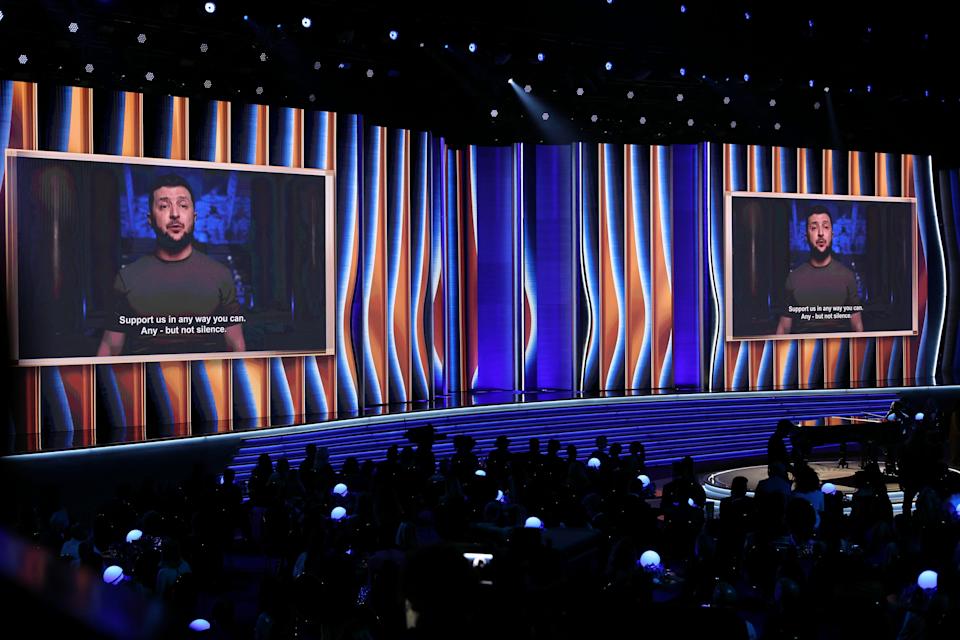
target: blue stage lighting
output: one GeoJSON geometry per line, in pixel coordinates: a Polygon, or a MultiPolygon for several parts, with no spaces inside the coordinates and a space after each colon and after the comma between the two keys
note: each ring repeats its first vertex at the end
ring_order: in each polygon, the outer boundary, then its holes
{"type": "Polygon", "coordinates": [[[680,12],[682,13],[686,13],[686,6],[683,4],[681,4],[680,8],[680,12]]]}
{"type": "Polygon", "coordinates": [[[200,618],[191,621],[188,625],[190,630],[198,632],[207,631],[211,628],[210,624],[207,620],[200,618]]]}
{"type": "Polygon", "coordinates": [[[209,14],[213,14],[216,10],[216,4],[213,2],[206,2],[204,6],[205,11],[209,14]]]}
{"type": "Polygon", "coordinates": [[[751,19],[751,15],[750,12],[745,12],[744,15],[745,20],[749,21],[751,19]]]}
{"type": "Polygon", "coordinates": [[[641,474],[637,476],[637,480],[641,482],[642,487],[645,489],[649,487],[651,483],[651,479],[646,474],[641,474]]]}
{"type": "Polygon", "coordinates": [[[477,47],[476,43],[471,42],[468,46],[468,51],[472,53],[476,53],[477,47]]]}
{"type": "Polygon", "coordinates": [[[346,508],[338,506],[333,508],[330,515],[331,519],[338,521],[342,520],[347,515],[346,508]]]}
{"type": "Polygon", "coordinates": [[[308,17],[303,17],[301,21],[302,26],[305,28],[310,28],[312,25],[312,19],[308,17]]]}
{"type": "Polygon", "coordinates": [[[932,570],[925,570],[918,575],[917,584],[921,589],[928,590],[936,589],[938,585],[938,573],[932,570]]]}
{"type": "Polygon", "coordinates": [[[243,19],[244,21],[248,21],[249,20],[249,16],[247,15],[243,15],[243,19]]]}
{"type": "Polygon", "coordinates": [[[873,92],[872,91],[872,85],[868,84],[866,88],[866,91],[869,93],[873,92]]]}
{"type": "Polygon", "coordinates": [[[814,26],[814,21],[811,19],[809,19],[808,22],[808,27],[812,29],[814,26]]]}
{"type": "Polygon", "coordinates": [[[348,494],[348,488],[346,484],[342,483],[337,483],[333,488],[332,492],[336,495],[342,497],[346,497],[348,494]]]}
{"type": "Polygon", "coordinates": [[[497,109],[492,109],[490,112],[491,117],[495,118],[498,117],[499,113],[497,109]]]}
{"type": "Polygon", "coordinates": [[[505,503],[506,501],[506,497],[503,491],[498,489],[497,494],[496,500],[501,503],[505,503]]]}
{"type": "Polygon", "coordinates": [[[915,420],[919,422],[919,421],[923,421],[925,418],[925,414],[922,412],[917,412],[914,417],[915,420]]]}
{"type": "Polygon", "coordinates": [[[822,485],[821,491],[825,494],[828,495],[834,495],[837,491],[836,487],[833,483],[827,482],[822,485]]]}
{"type": "Polygon", "coordinates": [[[681,76],[685,76],[686,75],[686,71],[685,67],[681,67],[679,71],[679,72],[681,76]]]}
{"type": "Polygon", "coordinates": [[[897,418],[896,414],[891,412],[887,416],[887,420],[890,421],[895,421],[897,418]]]}
{"type": "Polygon", "coordinates": [[[117,565],[110,565],[103,571],[102,578],[103,582],[110,585],[117,585],[121,583],[125,577],[122,568],[117,565]]]}
{"type": "Polygon", "coordinates": [[[750,80],[750,77],[749,73],[744,73],[743,75],[743,79],[746,83],[747,82],[750,80]]]}
{"type": "Polygon", "coordinates": [[[389,32],[389,36],[390,40],[396,41],[397,40],[399,35],[397,30],[392,30],[390,31],[389,32]]]}
{"type": "Polygon", "coordinates": [[[604,67],[607,71],[611,71],[613,67],[613,63],[609,61],[607,61],[604,66],[604,67]]]}
{"type": "Polygon", "coordinates": [[[815,82],[812,78],[808,83],[809,87],[812,88],[815,86],[815,82]]]}
{"type": "Polygon", "coordinates": [[[486,477],[486,471],[482,469],[477,469],[475,472],[475,476],[480,477],[486,477]]]}
{"type": "Polygon", "coordinates": [[[538,517],[534,516],[530,516],[525,520],[524,528],[528,528],[543,529],[544,527],[543,522],[538,517]]]}
{"type": "Polygon", "coordinates": [[[138,529],[131,529],[126,536],[126,542],[131,543],[139,540],[142,538],[143,532],[138,529]]]}
{"type": "Polygon", "coordinates": [[[597,457],[591,457],[587,463],[588,468],[596,470],[600,468],[601,462],[597,457]]]}
{"type": "Polygon", "coordinates": [[[539,62],[543,62],[545,58],[544,54],[541,52],[540,51],[537,55],[537,59],[539,62]]]}
{"type": "Polygon", "coordinates": [[[647,550],[642,553],[639,562],[641,567],[648,569],[652,569],[656,568],[660,565],[661,561],[660,555],[655,550],[647,550]]]}

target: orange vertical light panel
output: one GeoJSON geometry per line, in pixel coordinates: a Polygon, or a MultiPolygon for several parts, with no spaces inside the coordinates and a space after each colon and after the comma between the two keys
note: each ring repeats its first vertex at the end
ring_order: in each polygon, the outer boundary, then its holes
{"type": "Polygon", "coordinates": [[[130,92],[126,92],[124,104],[124,126],[122,134],[122,156],[141,157],[143,153],[143,142],[142,119],[143,113],[142,94],[130,92]]]}
{"type": "MultiPolygon", "coordinates": [[[[673,307],[672,266],[668,261],[667,244],[672,242],[672,237],[668,237],[669,229],[664,226],[662,218],[672,216],[672,211],[664,211],[660,190],[662,180],[661,171],[669,171],[670,149],[662,146],[652,146],[650,159],[651,175],[650,179],[652,199],[651,206],[651,239],[653,322],[653,350],[652,354],[653,386],[671,388],[673,383],[672,376],[665,377],[664,370],[671,355],[673,331],[673,307]],[[660,155],[665,156],[668,161],[661,164],[660,155]]],[[[670,184],[669,175],[666,183],[670,184]]]]}
{"type": "Polygon", "coordinates": [[[612,365],[619,329],[619,308],[614,281],[610,243],[606,241],[610,233],[608,216],[606,190],[611,187],[604,178],[607,174],[604,145],[600,143],[598,152],[599,200],[599,213],[600,279],[600,321],[601,325],[600,338],[600,391],[607,390],[608,374],[612,365]]]}
{"type": "Polygon", "coordinates": [[[13,89],[13,101],[12,108],[9,147],[13,149],[36,150],[38,146],[37,107],[37,91],[35,83],[15,82],[13,89]]]}
{"type": "MultiPolygon", "coordinates": [[[[626,349],[627,357],[625,371],[626,378],[625,387],[630,388],[634,379],[636,369],[639,363],[643,342],[646,313],[641,276],[640,258],[634,241],[637,231],[634,219],[636,213],[633,209],[633,202],[635,195],[633,191],[633,180],[629,178],[634,172],[632,157],[633,145],[624,145],[624,174],[628,177],[624,181],[624,204],[626,231],[625,236],[626,270],[625,283],[626,319],[627,325],[626,336],[627,342],[626,349]]],[[[640,388],[654,387],[649,378],[638,382],[640,388]]]]}
{"type": "Polygon", "coordinates": [[[302,419],[305,412],[305,373],[303,356],[281,357],[282,368],[287,381],[293,403],[294,417],[297,420],[302,419]]]}
{"type": "Polygon", "coordinates": [[[401,186],[402,192],[400,211],[401,239],[398,260],[398,272],[396,289],[393,293],[395,300],[392,322],[395,348],[400,367],[403,388],[407,399],[412,395],[411,380],[412,353],[411,348],[411,301],[410,276],[410,132],[405,132],[403,139],[404,143],[402,158],[404,180],[401,186]]]}
{"type": "Polygon", "coordinates": [[[71,93],[71,105],[67,151],[73,153],[91,153],[93,148],[92,103],[92,88],[73,87],[71,93]]]}
{"type": "Polygon", "coordinates": [[[257,418],[252,422],[255,428],[270,426],[270,358],[250,358],[244,360],[244,366],[247,374],[256,408],[255,414],[257,418]]]}
{"type": "Polygon", "coordinates": [[[230,148],[230,103],[226,101],[217,101],[216,105],[217,121],[217,125],[215,141],[215,161],[223,163],[229,162],[230,148]]]}
{"type": "Polygon", "coordinates": [[[60,366],[59,369],[71,414],[73,416],[75,432],[75,444],[82,446],[91,446],[95,444],[95,384],[94,367],[90,365],[77,365],[75,366],[60,366]]]}
{"type": "Polygon", "coordinates": [[[191,382],[190,369],[191,363],[187,361],[166,361],[159,363],[170,399],[173,419],[173,433],[177,436],[190,435],[191,405],[191,382]]]}
{"type": "Polygon", "coordinates": [[[173,127],[170,159],[185,160],[189,158],[189,109],[188,98],[179,96],[173,97],[173,127]]]}
{"type": "Polygon", "coordinates": [[[386,331],[387,327],[387,272],[386,251],[387,241],[386,226],[387,204],[387,158],[386,143],[388,135],[386,127],[378,127],[380,140],[379,157],[375,159],[378,165],[376,172],[377,185],[376,218],[376,227],[372,230],[375,237],[373,244],[375,255],[366,259],[368,264],[372,266],[370,296],[368,302],[367,323],[366,329],[369,342],[371,359],[373,363],[380,395],[380,402],[386,405],[389,401],[389,390],[386,331]]]}
{"type": "Polygon", "coordinates": [[[206,369],[207,376],[214,400],[218,418],[216,426],[217,432],[225,432],[230,431],[232,424],[233,392],[232,385],[232,362],[228,360],[208,360],[203,363],[206,369]]]}

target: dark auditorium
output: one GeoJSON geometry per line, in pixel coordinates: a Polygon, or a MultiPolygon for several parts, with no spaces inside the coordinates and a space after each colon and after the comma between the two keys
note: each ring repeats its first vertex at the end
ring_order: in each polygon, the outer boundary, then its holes
{"type": "Polygon", "coordinates": [[[700,2],[673,0],[390,2],[383,0],[0,0],[0,167],[4,300],[0,320],[7,370],[0,441],[0,593],[5,637],[60,637],[72,640],[378,640],[664,638],[771,640],[941,640],[960,636],[960,88],[956,80],[956,9],[947,4],[700,2]]]}

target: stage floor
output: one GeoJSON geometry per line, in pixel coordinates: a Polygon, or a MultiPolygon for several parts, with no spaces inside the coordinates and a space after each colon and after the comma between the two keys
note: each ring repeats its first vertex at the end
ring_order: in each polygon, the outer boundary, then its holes
{"type": "MultiPolygon", "coordinates": [[[[730,495],[730,487],[735,476],[743,476],[747,478],[748,495],[752,496],[758,483],[768,476],[766,465],[754,465],[752,466],[739,466],[704,474],[700,479],[709,501],[713,502],[717,514],[719,514],[719,501],[730,495]]],[[[848,460],[848,467],[842,468],[838,466],[838,457],[809,462],[810,466],[817,472],[821,483],[829,482],[835,485],[838,491],[843,492],[845,504],[849,502],[851,496],[856,490],[856,474],[861,468],[858,460],[852,457],[848,460]]],[[[888,477],[886,488],[895,514],[902,513],[903,493],[896,478],[888,477]]],[[[960,474],[959,470],[951,468],[949,472],[960,474]]],[[[885,468],[881,464],[881,471],[885,468]]]]}

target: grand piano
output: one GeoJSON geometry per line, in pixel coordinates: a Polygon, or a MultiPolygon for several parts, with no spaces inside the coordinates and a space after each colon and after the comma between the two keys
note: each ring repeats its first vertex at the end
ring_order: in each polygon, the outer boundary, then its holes
{"type": "Polygon", "coordinates": [[[840,466],[846,466],[846,445],[853,442],[860,446],[861,467],[870,461],[877,462],[882,452],[886,450],[888,461],[896,457],[890,453],[907,437],[907,426],[900,421],[888,421],[885,415],[866,414],[857,416],[833,416],[798,422],[789,435],[794,452],[799,452],[804,459],[809,459],[812,448],[827,445],[840,445],[840,466]]]}

